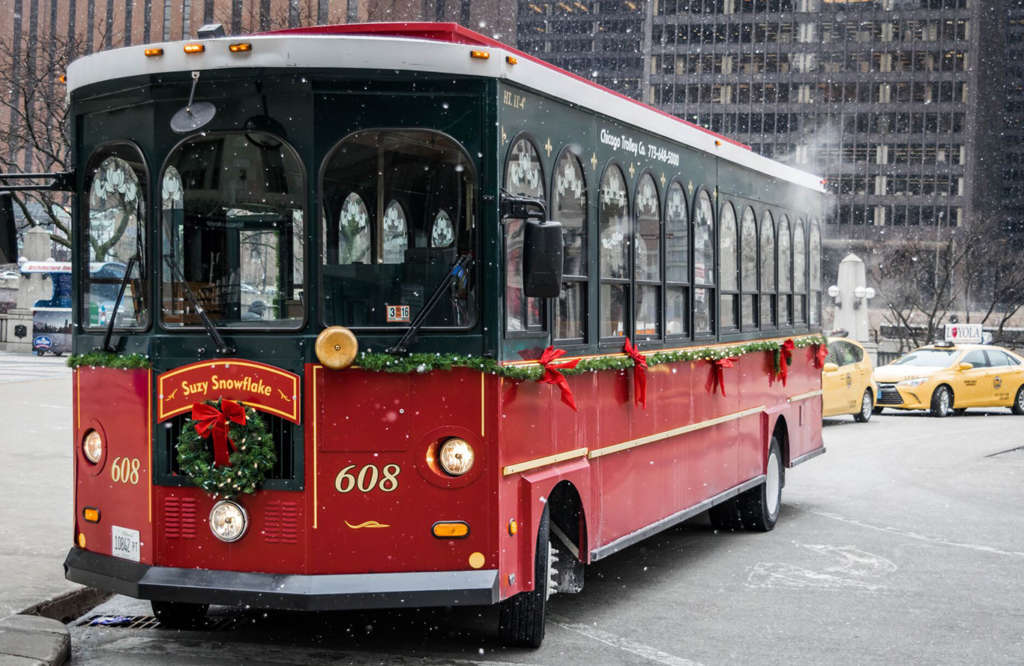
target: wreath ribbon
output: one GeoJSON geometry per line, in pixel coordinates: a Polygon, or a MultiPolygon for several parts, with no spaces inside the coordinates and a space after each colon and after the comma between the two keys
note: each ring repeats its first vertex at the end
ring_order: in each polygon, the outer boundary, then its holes
{"type": "Polygon", "coordinates": [[[634,385],[635,403],[641,405],[646,409],[647,377],[647,372],[648,366],[646,357],[639,351],[638,347],[634,346],[627,336],[624,346],[624,353],[634,361],[634,385]]]}
{"type": "Polygon", "coordinates": [[[708,359],[710,366],[710,372],[704,388],[710,393],[714,393],[716,388],[720,389],[722,396],[726,396],[724,381],[724,369],[733,367],[738,358],[734,357],[730,357],[719,359],[708,359]]]}
{"type": "Polygon", "coordinates": [[[794,341],[791,338],[784,341],[777,351],[778,373],[784,387],[786,385],[788,377],[788,368],[792,361],[792,354],[795,347],[794,341]]]}
{"type": "Polygon", "coordinates": [[[813,364],[816,369],[822,369],[825,361],[828,355],[828,349],[826,344],[816,344],[816,350],[813,354],[813,364]]]}
{"type": "Polygon", "coordinates": [[[568,352],[549,346],[543,352],[539,362],[544,369],[544,375],[536,381],[558,386],[561,392],[561,400],[575,411],[578,411],[573,394],[564,375],[558,370],[575,368],[580,359],[556,364],[556,360],[568,352]]]}
{"type": "Polygon", "coordinates": [[[221,411],[212,405],[201,403],[193,403],[191,418],[196,421],[195,430],[204,439],[212,436],[213,442],[215,464],[230,467],[230,450],[237,450],[237,445],[229,438],[229,427],[232,422],[243,426],[247,424],[244,408],[238,403],[224,398],[221,402],[221,411]]]}

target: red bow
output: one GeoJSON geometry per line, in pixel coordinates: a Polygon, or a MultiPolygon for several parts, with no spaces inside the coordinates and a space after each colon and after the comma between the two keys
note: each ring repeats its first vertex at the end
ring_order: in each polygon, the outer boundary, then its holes
{"type": "Polygon", "coordinates": [[[814,367],[817,369],[822,369],[825,361],[828,355],[828,351],[827,344],[818,344],[814,353],[813,359],[814,367]]]}
{"type": "Polygon", "coordinates": [[[627,336],[624,346],[624,351],[634,362],[634,386],[635,400],[636,404],[641,404],[645,409],[646,405],[647,379],[647,362],[646,358],[639,350],[636,346],[633,345],[627,336]]]}
{"type": "Polygon", "coordinates": [[[707,359],[711,366],[709,376],[705,386],[705,390],[713,394],[716,388],[720,388],[722,396],[726,396],[724,384],[724,369],[733,367],[737,357],[730,357],[719,359],[707,359]]]}
{"type": "Polygon", "coordinates": [[[215,465],[231,466],[229,446],[234,450],[238,449],[228,435],[230,423],[233,422],[243,426],[247,423],[244,408],[238,403],[224,398],[220,405],[223,412],[219,410],[215,406],[203,403],[193,403],[191,418],[196,421],[195,428],[197,433],[203,438],[207,438],[212,434],[214,449],[215,465]]]}
{"type": "Polygon", "coordinates": [[[784,387],[788,377],[788,367],[792,360],[792,355],[795,345],[792,339],[786,339],[777,352],[778,364],[778,373],[784,387]]]}
{"type": "Polygon", "coordinates": [[[563,363],[555,364],[554,361],[566,354],[566,351],[549,346],[544,351],[539,362],[545,369],[544,375],[538,381],[542,383],[554,384],[560,388],[562,401],[574,410],[578,411],[572,392],[566,379],[558,370],[563,369],[575,368],[579,362],[579,359],[563,363]]]}

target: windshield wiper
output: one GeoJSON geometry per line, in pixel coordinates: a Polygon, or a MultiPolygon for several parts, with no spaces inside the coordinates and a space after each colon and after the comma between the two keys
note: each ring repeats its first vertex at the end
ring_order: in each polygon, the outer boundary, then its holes
{"type": "Polygon", "coordinates": [[[412,321],[402,338],[393,346],[386,351],[391,354],[407,352],[407,347],[415,338],[416,334],[429,315],[441,299],[444,293],[455,279],[464,276],[471,262],[471,256],[465,253],[457,259],[412,321]]]}
{"type": "Polygon", "coordinates": [[[138,255],[135,255],[130,258],[126,267],[124,275],[120,283],[116,298],[107,325],[101,349],[102,351],[111,352],[116,352],[116,350],[110,346],[110,342],[115,324],[116,317],[124,295],[128,282],[131,278],[131,272],[135,264],[138,260],[138,255]]]}
{"type": "Polygon", "coordinates": [[[184,288],[185,293],[190,305],[200,317],[207,333],[214,344],[216,353],[220,355],[235,355],[236,349],[228,345],[209,317],[193,292],[177,264],[173,259],[173,255],[165,255],[165,261],[184,288]]]}

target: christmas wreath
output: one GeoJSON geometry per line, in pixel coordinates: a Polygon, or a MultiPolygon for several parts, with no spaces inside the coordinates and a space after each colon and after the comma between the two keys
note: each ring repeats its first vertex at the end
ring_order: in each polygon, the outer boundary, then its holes
{"type": "Polygon", "coordinates": [[[185,423],[177,443],[177,458],[180,470],[192,483],[215,496],[231,497],[243,493],[254,493],[276,462],[273,439],[259,413],[252,408],[227,399],[194,404],[190,418],[185,423]]]}

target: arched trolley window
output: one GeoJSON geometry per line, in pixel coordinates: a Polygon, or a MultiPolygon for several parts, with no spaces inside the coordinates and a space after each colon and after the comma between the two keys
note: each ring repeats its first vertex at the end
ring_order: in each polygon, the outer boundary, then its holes
{"type": "Polygon", "coordinates": [[[719,244],[720,278],[719,282],[720,298],[720,319],[721,331],[738,329],[738,293],[739,288],[738,271],[738,250],[736,220],[734,209],[731,203],[727,202],[722,205],[719,228],[719,244]]]}
{"type": "Polygon", "coordinates": [[[162,177],[162,321],[166,327],[201,326],[198,308],[202,308],[216,326],[263,328],[270,326],[297,328],[305,319],[305,270],[303,253],[306,188],[304,172],[296,152],[280,138],[265,132],[212,132],[187,138],[169,154],[162,177]]]}
{"type": "Polygon", "coordinates": [[[709,193],[702,189],[696,197],[693,224],[694,246],[694,283],[693,327],[695,337],[706,337],[715,334],[715,237],[713,205],[709,193]]]}
{"type": "Polygon", "coordinates": [[[634,271],[637,293],[636,298],[634,339],[661,338],[661,251],[660,247],[662,231],[661,226],[661,208],[658,190],[653,177],[648,173],[644,173],[638,182],[635,201],[635,240],[634,271]]]}
{"type": "Polygon", "coordinates": [[[665,247],[666,307],[666,333],[668,337],[688,335],[689,331],[688,289],[689,285],[689,224],[687,199],[682,185],[674,181],[669,187],[666,198],[665,217],[665,247]]]}
{"type": "Polygon", "coordinates": [[[793,266],[794,316],[795,324],[807,324],[807,249],[804,220],[799,219],[794,226],[793,245],[793,266]]]}
{"type": "Polygon", "coordinates": [[[555,338],[560,340],[582,342],[586,340],[587,312],[587,268],[588,246],[587,242],[588,212],[587,188],[581,161],[567,148],[557,160],[552,191],[552,218],[561,222],[564,242],[563,269],[563,282],[554,321],[555,338]]]}
{"type": "Polygon", "coordinates": [[[787,217],[783,215],[779,224],[778,237],[778,284],[779,302],[778,323],[780,327],[789,326],[793,321],[792,268],[792,240],[789,221],[787,217]]]}
{"type": "Polygon", "coordinates": [[[820,326],[821,322],[822,306],[821,242],[820,226],[817,220],[813,220],[810,225],[809,244],[810,308],[809,315],[810,319],[809,323],[813,326],[820,326]]]}
{"type": "MultiPolygon", "coordinates": [[[[368,328],[407,327],[460,257],[475,253],[475,173],[463,148],[447,135],[427,130],[364,130],[345,137],[326,156],[322,170],[323,323],[368,328]]],[[[472,269],[450,283],[449,292],[434,307],[424,323],[424,328],[465,328],[476,323],[477,309],[472,269]]]]}
{"type": "Polygon", "coordinates": [[[740,247],[741,301],[740,305],[741,329],[746,330],[756,329],[758,325],[758,264],[757,260],[758,242],[756,223],[756,216],[753,209],[748,206],[743,211],[740,226],[740,247]]]}
{"type": "Polygon", "coordinates": [[[629,305],[631,301],[629,265],[630,250],[628,193],[622,170],[612,163],[605,171],[602,177],[599,195],[600,275],[600,337],[605,338],[620,338],[627,335],[627,327],[630,320],[629,305]]]}
{"type": "MultiPolygon", "coordinates": [[[[505,219],[504,224],[505,252],[505,303],[507,332],[545,330],[544,299],[525,296],[523,282],[523,248],[525,221],[520,219],[505,219]]],[[[546,200],[543,172],[539,154],[533,143],[527,137],[522,137],[513,142],[505,168],[504,189],[511,194],[527,196],[546,200]]]]}
{"type": "Polygon", "coordinates": [[[760,258],[759,266],[760,288],[760,324],[762,329],[774,328],[777,324],[776,265],[775,240],[775,227],[773,217],[769,211],[765,211],[761,219],[759,250],[760,258]]]}
{"type": "Polygon", "coordinates": [[[141,152],[133,144],[119,143],[100,147],[90,158],[87,166],[83,204],[82,275],[82,320],[86,329],[105,329],[113,315],[115,330],[142,330],[149,326],[149,305],[146,263],[146,213],[147,171],[141,152]],[[119,290],[130,264],[131,268],[122,299],[115,316],[114,307],[119,290]]]}

